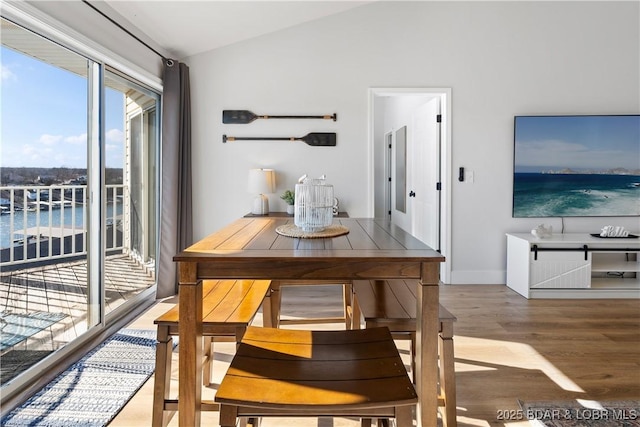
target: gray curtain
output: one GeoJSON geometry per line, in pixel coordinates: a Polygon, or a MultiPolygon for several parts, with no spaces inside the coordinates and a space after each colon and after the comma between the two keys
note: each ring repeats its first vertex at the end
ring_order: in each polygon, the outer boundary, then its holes
{"type": "Polygon", "coordinates": [[[162,134],[161,157],[161,204],[160,249],[158,272],[157,299],[177,294],[178,288],[177,267],[172,257],[193,243],[192,216],[191,140],[191,120],[189,70],[186,65],[170,59],[164,59],[163,64],[162,134]]]}

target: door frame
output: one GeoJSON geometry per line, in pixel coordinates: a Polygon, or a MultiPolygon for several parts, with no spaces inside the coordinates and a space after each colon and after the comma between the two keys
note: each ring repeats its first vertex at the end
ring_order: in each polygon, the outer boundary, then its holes
{"type": "Polygon", "coordinates": [[[440,134],[441,141],[440,154],[441,180],[440,227],[441,245],[440,252],[445,258],[445,262],[441,263],[440,280],[444,283],[450,283],[451,273],[451,205],[452,193],[451,128],[451,96],[452,92],[451,88],[410,88],[377,87],[368,89],[368,163],[369,203],[368,211],[370,216],[375,217],[376,204],[381,202],[376,199],[376,194],[386,194],[384,177],[380,180],[380,164],[382,170],[386,169],[385,163],[385,136],[389,130],[384,128],[381,132],[376,126],[376,118],[375,103],[377,97],[386,97],[420,95],[431,95],[440,100],[441,112],[442,116],[440,134]],[[375,143],[381,139],[383,143],[375,143]]]}

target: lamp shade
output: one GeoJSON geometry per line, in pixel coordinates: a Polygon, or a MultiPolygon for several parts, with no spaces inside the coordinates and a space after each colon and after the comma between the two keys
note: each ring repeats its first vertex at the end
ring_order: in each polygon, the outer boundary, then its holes
{"type": "Polygon", "coordinates": [[[249,169],[248,190],[249,192],[257,195],[253,202],[253,205],[251,213],[257,215],[267,215],[269,212],[269,208],[268,197],[264,195],[275,191],[275,173],[273,169],[249,169]]]}
{"type": "Polygon", "coordinates": [[[250,169],[249,173],[248,186],[248,192],[256,194],[264,194],[271,193],[275,192],[275,173],[273,169],[250,169]]]}

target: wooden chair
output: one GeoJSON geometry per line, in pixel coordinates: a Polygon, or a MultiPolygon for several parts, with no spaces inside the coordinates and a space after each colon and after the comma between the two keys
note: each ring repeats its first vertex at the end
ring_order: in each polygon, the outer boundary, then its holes
{"type": "MultiPolygon", "coordinates": [[[[411,339],[411,348],[412,373],[416,373],[414,360],[416,336],[416,319],[417,301],[415,293],[419,284],[417,280],[355,280],[353,286],[354,329],[359,327],[361,317],[364,318],[365,328],[387,326],[395,339],[411,339]]],[[[439,371],[440,375],[439,386],[439,406],[443,408],[442,415],[444,427],[453,427],[457,426],[456,413],[456,398],[454,356],[453,335],[453,324],[456,320],[455,316],[440,304],[439,313],[439,371]]]]}
{"type": "Polygon", "coordinates": [[[220,425],[224,427],[235,427],[238,418],[256,418],[272,416],[289,417],[325,417],[395,418],[399,427],[413,426],[412,406],[417,402],[417,396],[388,328],[377,328],[357,330],[332,330],[316,331],[264,328],[250,326],[241,341],[229,368],[216,393],[215,401],[220,403],[220,425]]]}
{"type": "Polygon", "coordinates": [[[353,322],[352,296],[353,292],[351,283],[340,284],[336,284],[336,281],[318,280],[294,280],[281,281],[271,280],[271,296],[270,301],[271,305],[272,325],[277,328],[282,325],[303,324],[344,323],[346,329],[351,329],[353,322]],[[299,319],[281,319],[281,310],[282,288],[289,286],[309,286],[312,285],[331,285],[342,286],[343,300],[343,317],[318,317],[299,319]]]}
{"type": "MultiPolygon", "coordinates": [[[[240,341],[246,329],[252,321],[270,290],[270,280],[204,280],[203,285],[203,337],[204,343],[203,384],[209,386],[211,378],[211,362],[213,358],[213,339],[240,341]]],[[[153,411],[152,423],[154,427],[166,426],[178,408],[178,399],[170,399],[170,390],[173,337],[178,335],[179,319],[179,309],[177,305],[153,321],[157,326],[157,340],[153,411]]],[[[220,406],[212,402],[203,402],[202,410],[218,410],[220,406]]]]}

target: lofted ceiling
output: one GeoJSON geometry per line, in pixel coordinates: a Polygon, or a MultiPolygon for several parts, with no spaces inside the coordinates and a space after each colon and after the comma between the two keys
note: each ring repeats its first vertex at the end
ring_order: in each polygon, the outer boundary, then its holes
{"type": "MultiPolygon", "coordinates": [[[[102,0],[109,6],[176,59],[180,59],[189,56],[259,36],[348,10],[372,1],[350,0],[311,1],[303,0],[277,1],[213,0],[160,0],[138,1],[102,0]]],[[[128,23],[121,23],[126,27],[128,23]]]]}

